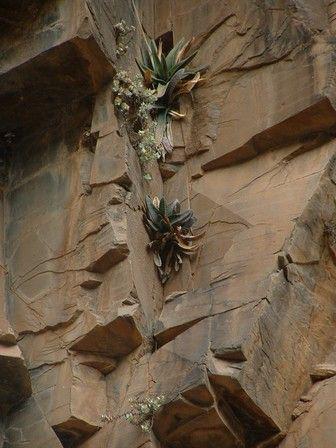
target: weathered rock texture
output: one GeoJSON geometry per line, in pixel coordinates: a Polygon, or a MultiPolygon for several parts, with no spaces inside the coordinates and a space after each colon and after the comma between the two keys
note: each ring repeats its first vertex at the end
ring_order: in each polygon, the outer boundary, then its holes
{"type": "Polygon", "coordinates": [[[163,0],[3,0],[0,5],[0,153],[1,157],[0,272],[0,448],[78,447],[87,448],[267,448],[334,448],[336,444],[336,99],[335,71],[336,2],[317,0],[163,0]],[[187,118],[173,124],[175,150],[165,163],[151,166],[153,181],[146,182],[122,121],[114,112],[111,82],[115,73],[123,68],[134,74],[142,36],[139,19],[148,35],[156,38],[170,32],[174,42],[195,37],[193,45],[199,51],[193,65],[207,64],[206,81],[179,104],[187,118]],[[142,222],[142,207],[145,194],[177,198],[198,216],[197,228],[206,232],[198,256],[184,262],[182,271],[162,288],[146,246],[148,238],[142,222]],[[155,415],[150,435],[127,422],[123,415],[131,410],[130,398],[158,397],[165,396],[165,403],[155,415]],[[114,25],[122,19],[136,28],[127,53],[117,58],[114,25]]]}

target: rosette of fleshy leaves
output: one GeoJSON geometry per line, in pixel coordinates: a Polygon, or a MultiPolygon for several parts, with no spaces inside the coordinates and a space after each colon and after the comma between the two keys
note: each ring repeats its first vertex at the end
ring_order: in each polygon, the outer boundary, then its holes
{"type": "Polygon", "coordinates": [[[193,59],[197,55],[197,50],[188,55],[193,41],[193,39],[185,43],[183,39],[174,46],[166,56],[163,52],[162,41],[157,45],[155,40],[144,37],[145,45],[141,52],[142,58],[137,63],[147,87],[156,89],[157,99],[156,103],[154,107],[157,112],[157,123],[156,134],[157,142],[163,145],[164,150],[163,154],[172,152],[173,146],[173,142],[171,128],[171,119],[180,119],[185,116],[178,111],[178,100],[182,95],[190,93],[195,86],[202,80],[201,73],[206,67],[190,68],[186,67],[193,59]]]}
{"type": "Polygon", "coordinates": [[[195,254],[199,247],[197,241],[202,237],[204,233],[193,235],[192,231],[192,227],[195,223],[196,219],[191,209],[182,212],[178,199],[168,204],[163,197],[160,201],[157,196],[152,200],[149,196],[145,196],[146,208],[144,218],[146,229],[152,241],[147,245],[153,253],[154,262],[158,269],[159,275],[162,283],[166,282],[173,271],[178,271],[183,262],[183,257],[195,254]]]}
{"type": "Polygon", "coordinates": [[[138,426],[145,432],[149,433],[152,428],[154,415],[163,405],[166,398],[162,395],[154,397],[141,399],[135,398],[128,399],[132,406],[132,409],[128,412],[124,416],[127,421],[132,424],[138,426]]]}

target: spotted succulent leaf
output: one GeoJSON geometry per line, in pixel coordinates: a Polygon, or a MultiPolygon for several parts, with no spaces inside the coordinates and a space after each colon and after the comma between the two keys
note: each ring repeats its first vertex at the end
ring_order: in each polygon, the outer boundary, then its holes
{"type": "Polygon", "coordinates": [[[159,199],[157,198],[152,199],[146,195],[146,209],[144,217],[146,228],[151,238],[148,248],[153,251],[153,258],[158,270],[162,284],[166,282],[170,276],[172,271],[178,271],[183,262],[183,256],[191,256],[199,249],[199,242],[204,233],[194,236],[191,232],[191,226],[196,220],[192,210],[180,211],[180,204],[178,200],[167,203],[164,198],[159,199]]]}

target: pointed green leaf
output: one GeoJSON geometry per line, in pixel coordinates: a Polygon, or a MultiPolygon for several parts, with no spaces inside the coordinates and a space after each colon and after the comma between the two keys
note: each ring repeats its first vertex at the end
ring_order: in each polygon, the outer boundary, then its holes
{"type": "Polygon", "coordinates": [[[160,255],[156,252],[154,252],[153,255],[154,262],[157,267],[161,267],[162,265],[162,261],[160,255]]]}
{"type": "Polygon", "coordinates": [[[159,228],[153,223],[154,222],[148,219],[147,221],[147,225],[155,232],[158,232],[159,230],[159,228]]]}
{"type": "Polygon", "coordinates": [[[184,44],[184,40],[183,38],[171,49],[166,58],[166,61],[168,69],[169,69],[175,65],[176,63],[176,59],[179,52],[182,48],[184,44]]]}
{"type": "Polygon", "coordinates": [[[174,93],[180,81],[186,77],[187,76],[185,70],[186,69],[182,69],[178,71],[171,77],[171,78],[168,84],[168,85],[164,99],[165,103],[169,106],[172,102],[174,93]]]}
{"type": "Polygon", "coordinates": [[[176,215],[171,221],[171,225],[179,225],[183,226],[183,223],[189,220],[193,215],[193,211],[192,210],[188,210],[186,211],[176,215]]]}
{"type": "Polygon", "coordinates": [[[135,61],[142,75],[144,75],[146,69],[147,69],[141,62],[136,59],[135,60],[135,61]]]}
{"type": "Polygon", "coordinates": [[[148,48],[146,47],[147,48],[143,48],[139,51],[141,51],[142,64],[149,68],[152,68],[151,63],[150,55],[149,54],[148,48]]]}
{"type": "Polygon", "coordinates": [[[168,204],[167,209],[167,215],[169,218],[170,220],[173,216],[173,215],[178,213],[180,212],[176,210],[177,205],[178,207],[179,201],[177,199],[172,202],[168,204]]]}
{"type": "Polygon", "coordinates": [[[169,77],[173,76],[177,71],[185,67],[193,60],[197,53],[197,51],[196,51],[180,62],[170,69],[169,73],[169,77]]]}
{"type": "Polygon", "coordinates": [[[152,39],[150,42],[150,54],[149,54],[152,65],[152,68],[156,76],[164,80],[164,73],[161,60],[160,59],[158,55],[158,50],[155,41],[152,39]]]}
{"type": "Polygon", "coordinates": [[[147,195],[146,194],[145,200],[149,217],[152,222],[155,223],[157,222],[159,217],[159,213],[158,211],[153,204],[151,198],[147,195]]]}
{"type": "Polygon", "coordinates": [[[157,87],[157,97],[160,98],[164,96],[166,91],[169,84],[165,84],[159,83],[157,87]]]}
{"type": "Polygon", "coordinates": [[[186,229],[190,229],[197,221],[197,218],[195,216],[191,216],[189,220],[184,221],[182,227],[186,229]]]}
{"type": "Polygon", "coordinates": [[[164,199],[163,197],[160,201],[159,208],[159,210],[162,216],[166,216],[166,204],[164,199]]]}

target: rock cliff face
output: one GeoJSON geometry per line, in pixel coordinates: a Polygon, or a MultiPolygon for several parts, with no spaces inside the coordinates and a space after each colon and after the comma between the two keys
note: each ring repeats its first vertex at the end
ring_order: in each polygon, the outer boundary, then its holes
{"type": "Polygon", "coordinates": [[[336,1],[328,0],[4,0],[0,1],[0,150],[1,162],[0,229],[0,448],[162,448],[334,448],[336,444],[336,211],[336,1]],[[144,181],[139,160],[123,125],[114,110],[111,86],[115,72],[126,69],[134,75],[142,37],[139,21],[151,37],[167,36],[174,41],[195,37],[193,47],[199,50],[193,65],[208,65],[205,82],[179,104],[186,117],[173,123],[174,150],[164,163],[151,166],[152,182],[144,181]],[[200,251],[162,288],[150,254],[145,248],[149,240],[141,219],[145,194],[177,198],[198,217],[197,229],[206,231],[200,251]],[[152,432],[146,433],[123,418],[130,410],[132,400],[164,395],[164,405],[154,414],[152,432]],[[117,57],[114,25],[122,20],[136,28],[127,53],[117,57]]]}

